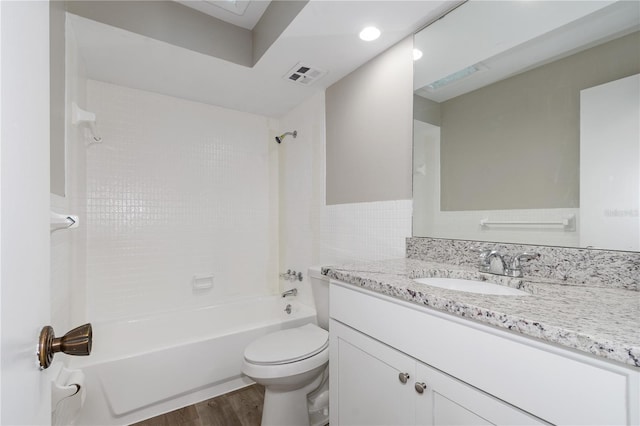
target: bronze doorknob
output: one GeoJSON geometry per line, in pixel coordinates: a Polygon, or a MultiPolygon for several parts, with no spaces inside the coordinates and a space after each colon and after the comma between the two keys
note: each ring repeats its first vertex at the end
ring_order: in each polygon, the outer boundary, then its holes
{"type": "Polygon", "coordinates": [[[88,323],[75,328],[61,337],[55,337],[54,331],[51,326],[46,326],[41,330],[38,349],[38,358],[41,369],[45,369],[50,366],[55,353],[60,352],[76,356],[85,356],[90,355],[92,346],[92,325],[88,323]]]}

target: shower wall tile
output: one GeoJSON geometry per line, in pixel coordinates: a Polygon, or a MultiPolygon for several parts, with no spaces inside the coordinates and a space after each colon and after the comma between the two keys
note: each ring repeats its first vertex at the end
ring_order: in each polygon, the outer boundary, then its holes
{"type": "MultiPolygon", "coordinates": [[[[279,191],[280,201],[279,206],[280,232],[279,236],[280,246],[280,266],[283,271],[290,269],[302,272],[307,277],[307,268],[315,263],[314,243],[315,239],[317,210],[319,206],[314,203],[315,194],[324,186],[324,181],[318,182],[315,178],[323,164],[319,162],[315,150],[319,140],[324,140],[324,93],[318,93],[314,97],[298,106],[281,118],[278,128],[287,131],[297,130],[297,138],[293,139],[289,136],[277,147],[279,154],[279,191]]],[[[299,297],[312,304],[310,287],[299,285],[299,297]]],[[[290,282],[282,281],[283,290],[290,286],[290,282]]]]}
{"type": "Polygon", "coordinates": [[[95,321],[137,316],[162,311],[215,304],[232,299],[267,294],[273,291],[276,283],[270,268],[269,211],[275,195],[270,187],[267,118],[95,81],[88,81],[88,107],[96,113],[103,143],[88,146],[86,159],[87,285],[88,316],[95,321]],[[213,275],[213,289],[194,291],[192,280],[194,275],[213,275]]]}

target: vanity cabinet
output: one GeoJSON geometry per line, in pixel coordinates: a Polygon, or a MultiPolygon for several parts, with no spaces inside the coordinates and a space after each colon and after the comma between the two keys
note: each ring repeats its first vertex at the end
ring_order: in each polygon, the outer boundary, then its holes
{"type": "Polygon", "coordinates": [[[469,426],[492,425],[539,425],[545,423],[479,390],[422,363],[409,356],[336,321],[331,320],[332,380],[331,391],[338,403],[332,402],[332,415],[331,424],[344,425],[449,425],[469,426]]]}
{"type": "Polygon", "coordinates": [[[534,339],[424,307],[333,280],[330,289],[330,325],[331,425],[419,425],[548,424],[634,425],[640,423],[640,374],[638,370],[534,339]],[[424,383],[423,393],[417,393],[416,383],[424,383]]]}

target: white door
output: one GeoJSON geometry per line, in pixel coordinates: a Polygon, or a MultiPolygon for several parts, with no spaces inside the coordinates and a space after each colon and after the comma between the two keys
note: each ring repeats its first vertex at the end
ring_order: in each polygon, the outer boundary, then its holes
{"type": "Polygon", "coordinates": [[[640,74],[631,76],[580,91],[580,246],[590,246],[632,251],[640,251],[640,119],[640,74]]]}
{"type": "Polygon", "coordinates": [[[50,423],[50,385],[46,371],[40,371],[36,359],[37,343],[40,329],[50,321],[49,292],[49,46],[49,7],[46,1],[4,1],[0,2],[0,144],[0,356],[0,423],[4,425],[37,425],[50,423]]]}

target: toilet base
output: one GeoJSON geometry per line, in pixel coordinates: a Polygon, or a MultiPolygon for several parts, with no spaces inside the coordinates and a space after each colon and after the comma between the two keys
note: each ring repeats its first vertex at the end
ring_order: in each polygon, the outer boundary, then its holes
{"type": "Polygon", "coordinates": [[[329,424],[329,410],[328,406],[320,410],[314,411],[309,411],[309,422],[310,426],[325,426],[329,424]]]}
{"type": "Polygon", "coordinates": [[[323,373],[323,379],[319,387],[308,395],[308,407],[310,422],[310,426],[324,426],[329,424],[329,370],[328,366],[323,373]]]}
{"type": "Polygon", "coordinates": [[[310,383],[301,388],[291,390],[276,386],[265,386],[265,392],[261,426],[310,426],[307,399],[307,395],[319,386],[323,378],[321,374],[316,373],[317,377],[310,383]]]}

